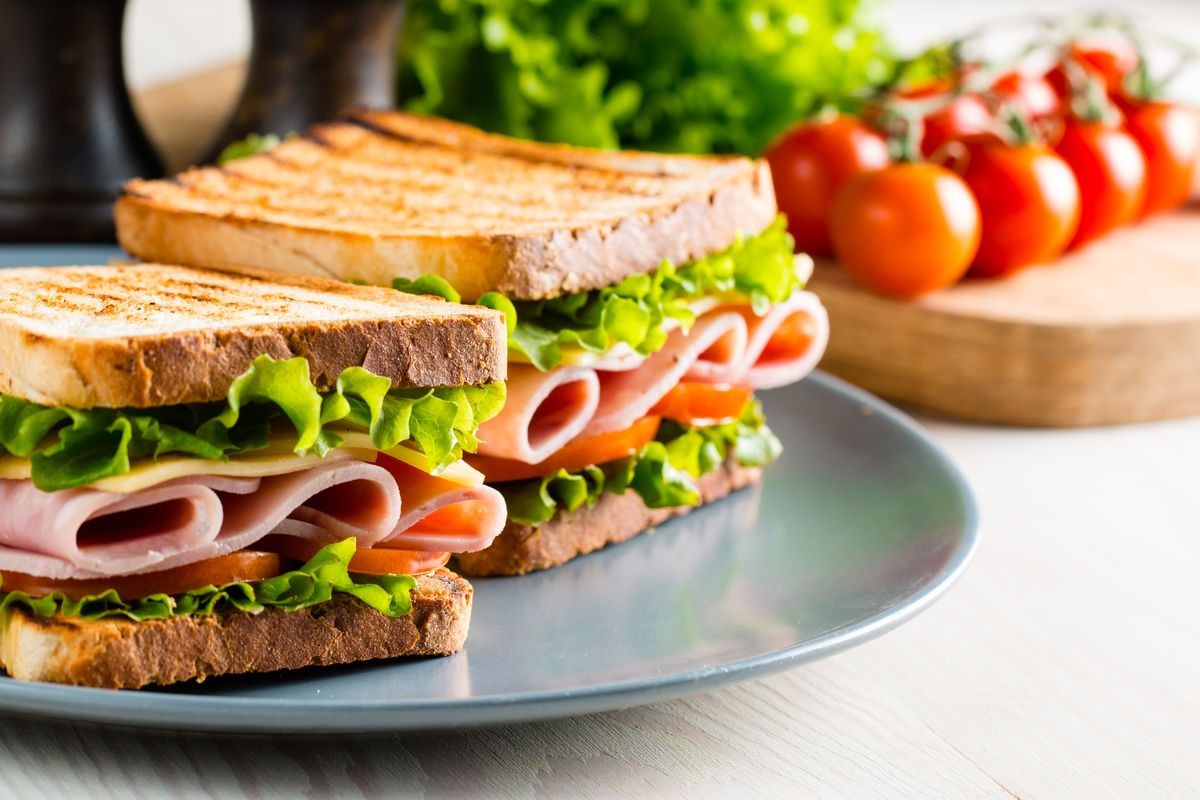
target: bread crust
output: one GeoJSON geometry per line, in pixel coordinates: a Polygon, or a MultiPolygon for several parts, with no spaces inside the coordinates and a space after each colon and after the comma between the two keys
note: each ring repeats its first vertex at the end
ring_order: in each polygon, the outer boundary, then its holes
{"type": "Polygon", "coordinates": [[[397,387],[473,386],[505,379],[506,346],[503,316],[498,312],[338,281],[255,270],[229,272],[150,264],[101,267],[5,269],[0,284],[0,391],[45,405],[141,408],[224,399],[233,380],[259,355],[307,357],[317,389],[327,392],[345,367],[360,366],[390,378],[397,387]]]}
{"type": "MultiPolygon", "coordinates": [[[[660,509],[649,509],[637,494],[631,490],[621,495],[603,494],[592,508],[581,508],[570,514],[560,513],[539,527],[509,523],[489,548],[480,552],[457,554],[455,566],[463,574],[473,577],[519,575],[564,564],[576,557],[631,538],[671,518],[688,514],[694,507],[684,506],[660,509]]],[[[761,468],[739,466],[730,460],[720,469],[702,477],[699,482],[703,503],[710,503],[759,480],[762,473],[761,468]]]]}
{"type": "Polygon", "coordinates": [[[450,655],[463,647],[470,622],[473,588],[465,579],[445,569],[420,577],[412,593],[413,611],[403,618],[389,618],[344,593],[325,603],[292,612],[270,607],[257,615],[229,610],[210,615],[141,622],[119,619],[91,621],[60,617],[42,618],[15,607],[0,622],[0,664],[12,678],[103,688],[134,689],[152,684],[164,685],[228,674],[260,673],[410,656],[450,655]]]}
{"type": "Polygon", "coordinates": [[[450,281],[470,301],[494,289],[514,299],[534,300],[609,286],[630,275],[653,271],[665,258],[681,264],[730,246],[740,234],[753,235],[768,227],[777,211],[767,162],[737,157],[701,157],[609,152],[527,142],[484,133],[468,126],[391,111],[359,110],[268,152],[218,168],[193,169],[168,180],[129,182],[115,206],[117,230],[122,247],[142,259],[208,266],[249,266],[387,285],[396,277],[436,273],[450,281]]]}

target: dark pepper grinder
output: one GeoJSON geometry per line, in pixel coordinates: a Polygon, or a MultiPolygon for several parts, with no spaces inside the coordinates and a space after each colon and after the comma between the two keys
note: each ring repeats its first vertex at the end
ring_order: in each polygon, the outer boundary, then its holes
{"type": "Polygon", "coordinates": [[[250,0],[253,34],[247,79],[234,113],[211,155],[215,157],[226,144],[254,133],[283,135],[303,129],[314,122],[331,119],[345,109],[358,105],[387,106],[394,104],[396,42],[404,5],[403,0],[250,0]]]}
{"type": "Polygon", "coordinates": [[[122,183],[133,176],[155,177],[162,173],[161,163],[135,117],[128,95],[122,63],[122,26],[126,0],[0,0],[0,241],[95,241],[113,239],[112,202],[122,183]]]}

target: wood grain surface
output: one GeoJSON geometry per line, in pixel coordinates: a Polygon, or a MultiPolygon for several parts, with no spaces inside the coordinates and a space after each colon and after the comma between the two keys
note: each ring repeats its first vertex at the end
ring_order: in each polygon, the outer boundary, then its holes
{"type": "MultiPolygon", "coordinates": [[[[1087,430],[1040,431],[978,427],[925,419],[935,437],[964,468],[979,497],[984,526],[981,548],[960,584],[927,613],[877,641],[784,674],[685,699],[641,708],[558,721],[465,732],[343,739],[205,736],[128,731],[21,719],[0,719],[0,793],[17,798],[136,798],[529,797],[1114,798],[1190,798],[1200,793],[1200,496],[1195,476],[1200,443],[1200,420],[1087,430]]],[[[182,127],[203,130],[203,115],[196,119],[182,127]]]]}
{"type": "Polygon", "coordinates": [[[1014,425],[1077,426],[1152,420],[1200,414],[1200,204],[1120,230],[1051,264],[1033,267],[1005,280],[972,281],[908,302],[879,297],[859,288],[835,264],[822,264],[812,284],[830,310],[832,337],[824,365],[829,370],[883,396],[967,420],[1014,425]]]}

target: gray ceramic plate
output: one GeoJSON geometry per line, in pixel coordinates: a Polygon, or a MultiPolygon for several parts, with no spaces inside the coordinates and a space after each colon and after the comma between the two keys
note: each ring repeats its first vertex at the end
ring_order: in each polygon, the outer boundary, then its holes
{"type": "MultiPolygon", "coordinates": [[[[971,494],[956,469],[909,419],[877,399],[822,374],[765,396],[768,417],[785,445],[785,455],[762,483],[660,528],[654,533],[579,559],[563,567],[524,578],[478,580],[474,617],[466,650],[450,658],[358,666],[250,679],[216,679],[196,687],[164,691],[115,692],[0,680],[0,711],[66,719],[189,730],[296,733],[426,729],[495,724],[600,711],[662,700],[773,672],[839,651],[887,631],[933,603],[962,571],[976,542],[976,514],[971,494]]],[[[112,251],[92,249],[55,250],[3,248],[0,263],[57,263],[97,259],[112,251]]]]}

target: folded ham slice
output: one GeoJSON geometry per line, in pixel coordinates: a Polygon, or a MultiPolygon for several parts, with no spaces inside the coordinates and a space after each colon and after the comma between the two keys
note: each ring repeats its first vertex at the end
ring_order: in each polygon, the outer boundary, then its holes
{"type": "Polygon", "coordinates": [[[743,371],[741,380],[758,389],[776,388],[801,380],[815,368],[823,356],[829,341],[830,326],[827,312],[817,296],[811,292],[804,291],[794,294],[787,302],[773,307],[764,317],[757,317],[747,310],[743,311],[748,327],[749,339],[742,363],[743,371]],[[790,319],[799,316],[808,336],[808,342],[799,349],[779,348],[773,354],[768,348],[782,325],[790,319]]]}
{"type": "Polygon", "coordinates": [[[395,481],[385,469],[363,462],[342,459],[289,474],[260,478],[188,477],[126,495],[84,488],[48,493],[40,491],[29,481],[0,481],[0,544],[0,571],[9,570],[58,579],[116,576],[167,569],[243,549],[272,532],[303,533],[288,529],[289,516],[307,523],[303,529],[311,534],[313,524],[334,538],[356,536],[365,547],[392,533],[401,512],[400,493],[395,481]]]}
{"type": "Polygon", "coordinates": [[[594,369],[579,367],[562,367],[545,374],[531,365],[509,364],[507,400],[499,415],[479,427],[480,454],[520,460],[526,463],[538,463],[558,450],[581,432],[595,414],[600,396],[600,385],[594,369]]]}
{"type": "Polygon", "coordinates": [[[502,494],[487,485],[466,486],[424,473],[400,461],[382,456],[379,463],[391,472],[397,483],[403,487],[404,510],[393,531],[380,542],[381,546],[406,550],[440,552],[474,552],[487,548],[503,529],[507,520],[507,509],[502,494]]]}
{"type": "MultiPolygon", "coordinates": [[[[162,486],[129,495],[85,489],[73,489],[49,493],[38,490],[29,480],[2,480],[0,490],[0,569],[59,579],[130,573],[162,561],[169,554],[193,551],[210,545],[220,528],[223,514],[221,500],[209,487],[193,482],[162,486]]],[[[247,479],[242,488],[252,491],[258,479],[247,479]]]]}
{"type": "Polygon", "coordinates": [[[535,465],[547,459],[573,439],[622,430],[648,414],[659,401],[682,380],[750,386],[756,389],[773,388],[800,380],[819,363],[829,339],[829,318],[818,297],[802,290],[758,317],[749,306],[724,306],[704,311],[687,333],[675,329],[662,349],[644,358],[629,351],[591,360],[588,367],[569,366],[542,373],[530,365],[510,364],[506,407],[502,414],[480,428],[481,454],[535,465]],[[799,338],[784,327],[792,321],[802,326],[805,335],[799,338]]]}
{"type": "Polygon", "coordinates": [[[302,537],[322,544],[354,536],[360,548],[383,544],[403,549],[455,552],[484,549],[505,525],[506,509],[502,496],[491,487],[465,485],[426,474],[380,454],[380,465],[351,459],[334,459],[290,473],[260,478],[202,476],[183,478],[126,494],[82,488],[49,493],[40,491],[28,480],[0,480],[0,573],[6,570],[56,579],[75,579],[125,575],[173,568],[253,546],[270,533],[302,537]]]}
{"type": "Polygon", "coordinates": [[[627,428],[643,417],[709,352],[718,353],[712,364],[724,364],[737,359],[745,347],[747,333],[744,318],[738,312],[713,312],[700,317],[686,335],[678,330],[672,333],[664,347],[647,358],[637,370],[614,373],[602,373],[600,377],[601,393],[599,406],[594,416],[581,435],[590,436],[627,428]]]}
{"type": "Polygon", "coordinates": [[[776,388],[800,380],[813,370],[823,355],[829,339],[829,322],[827,312],[816,295],[805,290],[794,294],[788,300],[769,309],[768,313],[760,317],[748,306],[737,306],[713,313],[738,312],[746,322],[748,337],[742,350],[721,360],[709,358],[697,362],[687,373],[686,379],[710,383],[747,384],[756,389],[776,388]],[[808,334],[807,341],[797,348],[790,343],[773,342],[779,336],[782,325],[794,319],[800,323],[808,334]]]}

